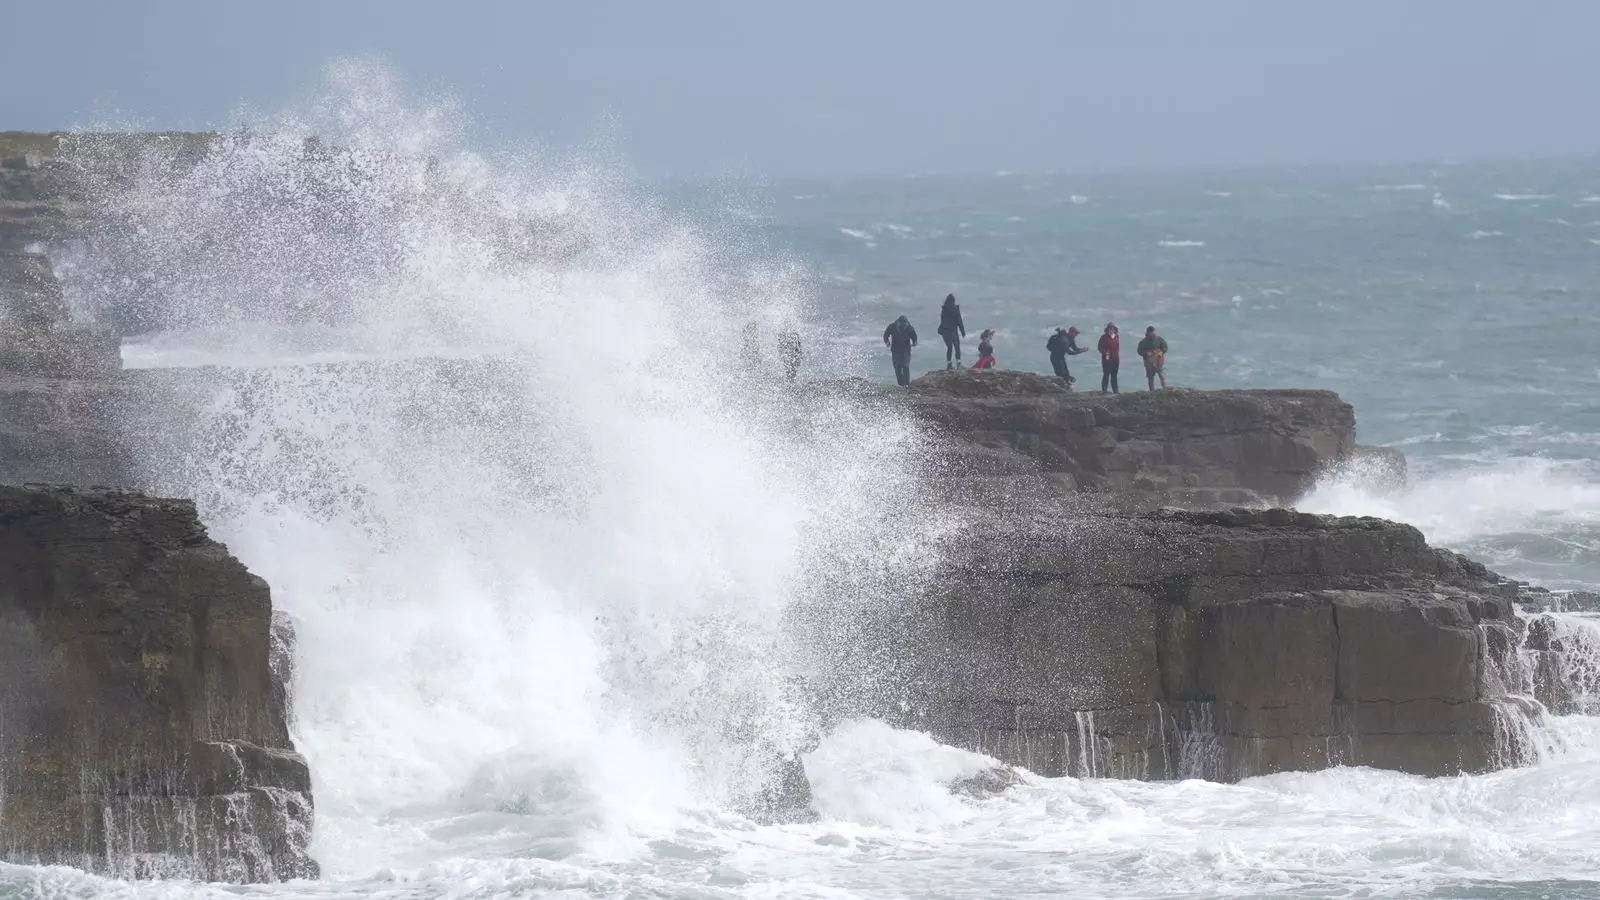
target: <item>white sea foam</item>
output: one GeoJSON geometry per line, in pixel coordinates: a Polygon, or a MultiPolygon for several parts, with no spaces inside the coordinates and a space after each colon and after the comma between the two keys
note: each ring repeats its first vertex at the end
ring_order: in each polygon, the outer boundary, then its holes
{"type": "Polygon", "coordinates": [[[1600,587],[1600,548],[1584,536],[1600,530],[1600,475],[1591,464],[1526,457],[1486,462],[1462,471],[1414,476],[1410,485],[1398,491],[1363,471],[1347,471],[1326,479],[1298,505],[1307,511],[1343,515],[1371,515],[1416,525],[1431,542],[1464,551],[1511,574],[1551,583],[1555,587],[1600,587]],[[1548,574],[1554,568],[1588,574],[1596,582],[1548,574]]]}
{"type": "Polygon", "coordinates": [[[757,372],[731,379],[720,346],[738,346],[747,320],[771,330],[802,317],[805,302],[786,263],[738,259],[615,186],[608,171],[499,169],[464,148],[443,110],[408,107],[385,72],[355,64],[335,70],[336,90],[312,120],[277,118],[225,143],[191,170],[153,169],[112,203],[104,237],[140,236],[104,261],[99,284],[120,285],[119,271],[160,272],[158,320],[179,328],[129,350],[146,361],[303,362],[305,351],[394,359],[446,350],[481,358],[452,380],[427,367],[202,371],[189,380],[207,390],[197,420],[153,434],[140,451],[159,490],[195,498],[219,537],[273,585],[276,602],[299,618],[296,738],[317,775],[317,852],[332,875],[360,875],[489,845],[508,827],[534,856],[631,853],[699,808],[735,809],[757,796],[779,756],[802,748],[812,717],[796,685],[815,629],[831,627],[857,603],[886,603],[897,553],[856,528],[892,509],[879,492],[910,473],[901,443],[916,433],[892,414],[822,395],[799,406],[757,372]],[[800,628],[784,615],[825,603],[832,618],[800,628]],[[335,148],[307,153],[312,132],[335,148]]]}
{"type": "Polygon", "coordinates": [[[1429,189],[1429,185],[1418,183],[1408,183],[1404,184],[1384,184],[1365,186],[1361,190],[1369,192],[1397,192],[1424,191],[1429,189]]]}
{"type": "Polygon", "coordinates": [[[1553,195],[1549,194],[1529,193],[1496,193],[1494,198],[1506,201],[1538,201],[1552,199],[1553,195]]]}
{"type": "Polygon", "coordinates": [[[1194,248],[1207,246],[1205,241],[1189,240],[1165,239],[1158,242],[1159,246],[1169,248],[1194,248]]]}

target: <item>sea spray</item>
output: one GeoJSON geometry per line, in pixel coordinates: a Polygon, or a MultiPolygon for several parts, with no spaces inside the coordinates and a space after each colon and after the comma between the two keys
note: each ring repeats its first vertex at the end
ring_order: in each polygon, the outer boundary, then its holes
{"type": "Polygon", "coordinates": [[[186,333],[226,365],[241,347],[271,358],[353,346],[368,362],[151,374],[150,422],[129,422],[152,489],[197,498],[208,521],[297,618],[296,738],[317,773],[320,853],[335,871],[355,872],[426,856],[444,836],[406,821],[454,821],[454,831],[494,833],[512,817],[534,856],[628,846],[629,836],[670,829],[695,806],[739,808],[773,778],[776,762],[809,749],[820,726],[805,681],[861,620],[891,606],[927,562],[913,465],[919,434],[894,408],[847,391],[796,392],[730,363],[728,350],[748,321],[763,329],[804,318],[804,286],[787,263],[758,267],[621,188],[612,172],[490,161],[465,150],[453,111],[408,105],[382,69],[336,66],[330,97],[300,117],[282,115],[220,139],[197,159],[145,159],[128,185],[105,186],[96,266],[78,284],[100,316],[186,333]],[[137,308],[125,309],[119,287],[137,283],[137,308]]]}

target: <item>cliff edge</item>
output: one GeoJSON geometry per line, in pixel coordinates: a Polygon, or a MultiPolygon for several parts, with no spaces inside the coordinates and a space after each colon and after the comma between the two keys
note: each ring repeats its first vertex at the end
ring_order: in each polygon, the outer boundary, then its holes
{"type": "Polygon", "coordinates": [[[249,883],[315,876],[319,868],[307,853],[312,819],[309,770],[287,735],[286,685],[272,667],[273,616],[268,586],[208,537],[191,503],[123,492],[0,486],[0,858],[19,863],[65,864],[122,877],[174,877],[249,883]]]}

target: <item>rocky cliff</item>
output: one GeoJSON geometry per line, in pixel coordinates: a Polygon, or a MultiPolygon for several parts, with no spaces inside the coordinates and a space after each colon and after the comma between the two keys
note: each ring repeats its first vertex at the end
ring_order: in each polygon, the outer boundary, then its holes
{"type": "Polygon", "coordinates": [[[128,493],[0,486],[0,857],[11,862],[65,864],[124,877],[168,876],[230,881],[267,881],[316,875],[317,867],[307,854],[312,815],[309,771],[288,738],[284,683],[271,666],[272,610],[268,587],[208,538],[191,504],[128,493]]]}
{"type": "Polygon", "coordinates": [[[1116,395],[1067,390],[1059,380],[1027,372],[935,372],[914,381],[905,399],[918,416],[955,442],[947,450],[951,470],[968,479],[975,474],[1002,476],[1044,471],[1065,491],[1139,494],[1169,502],[1220,503],[1290,503],[1312,488],[1319,476],[1356,454],[1354,411],[1331,391],[1288,390],[1131,392],[1116,395]]]}
{"type": "Polygon", "coordinates": [[[1144,778],[1196,777],[1227,780],[1280,771],[1363,764],[1428,775],[1481,771],[1528,761],[1526,707],[1505,682],[1523,630],[1510,599],[1516,588],[1469,561],[1429,547],[1414,528],[1378,520],[1317,517],[1284,510],[1105,514],[1040,503],[1028,514],[990,515],[946,548],[943,571],[907,643],[917,649],[904,688],[913,722],[949,742],[978,749],[1041,773],[1144,778]]]}

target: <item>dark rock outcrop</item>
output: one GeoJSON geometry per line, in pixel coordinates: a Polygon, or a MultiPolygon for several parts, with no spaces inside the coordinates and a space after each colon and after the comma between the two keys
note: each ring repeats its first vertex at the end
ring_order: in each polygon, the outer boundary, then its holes
{"type": "Polygon", "coordinates": [[[268,587],[207,536],[190,503],[126,493],[0,486],[0,857],[11,862],[65,864],[124,877],[168,876],[245,882],[316,876],[317,867],[307,854],[312,815],[309,771],[288,737],[283,687],[271,668],[272,611],[268,587]]]}
{"type": "Polygon", "coordinates": [[[1211,492],[1201,500],[1215,504],[1259,500],[1288,504],[1312,488],[1320,475],[1353,454],[1355,426],[1354,411],[1333,392],[1284,390],[1131,392],[1117,395],[1068,391],[1058,380],[1028,372],[935,372],[914,381],[905,399],[920,418],[959,443],[950,449],[950,468],[966,478],[983,474],[1002,476],[1041,470],[1069,490],[1151,495],[1211,492]],[[1033,464],[1019,467],[1018,456],[1033,464]]]}

